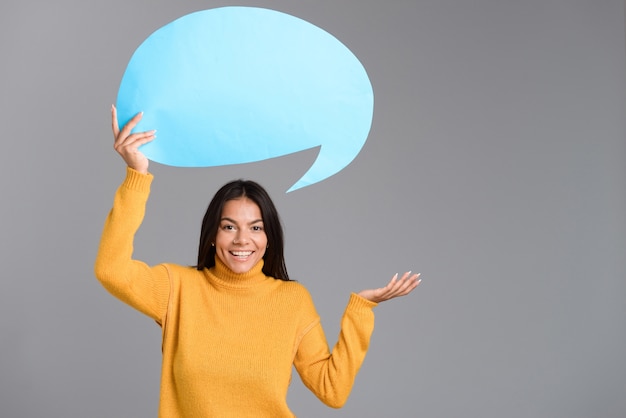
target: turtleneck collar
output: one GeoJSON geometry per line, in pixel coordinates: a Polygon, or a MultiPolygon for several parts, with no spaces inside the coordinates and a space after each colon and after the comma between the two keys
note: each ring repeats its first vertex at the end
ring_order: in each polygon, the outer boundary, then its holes
{"type": "Polygon", "coordinates": [[[209,274],[212,280],[221,287],[236,289],[246,289],[258,284],[268,279],[262,271],[265,262],[261,259],[252,269],[245,273],[235,273],[231,270],[216,256],[215,259],[215,266],[205,271],[209,274]]]}

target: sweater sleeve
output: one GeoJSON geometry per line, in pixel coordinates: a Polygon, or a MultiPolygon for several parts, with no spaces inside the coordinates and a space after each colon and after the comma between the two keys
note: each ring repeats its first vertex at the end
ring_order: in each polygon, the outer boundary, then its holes
{"type": "Polygon", "coordinates": [[[294,364],[304,384],[323,402],[330,407],[339,408],[344,405],[351,391],[356,376],[366,355],[374,325],[374,316],[373,309],[377,304],[352,293],[342,318],[340,333],[336,344],[330,354],[323,329],[318,319],[310,328],[302,338],[298,347],[294,360],[294,364]]]}
{"type": "Polygon", "coordinates": [[[151,267],[144,263],[132,259],[134,236],[142,222],[153,176],[149,174],[142,174],[128,167],[126,177],[116,192],[113,207],[106,219],[95,263],[95,275],[105,288],[117,298],[154,319],[162,325],[168,302],[170,285],[168,273],[164,266],[151,267]]]}

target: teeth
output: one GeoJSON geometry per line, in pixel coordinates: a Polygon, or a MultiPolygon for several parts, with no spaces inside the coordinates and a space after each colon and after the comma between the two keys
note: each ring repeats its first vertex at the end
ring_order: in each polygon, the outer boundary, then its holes
{"type": "Polygon", "coordinates": [[[241,257],[245,257],[251,255],[252,253],[252,251],[232,251],[231,253],[235,256],[241,257]]]}

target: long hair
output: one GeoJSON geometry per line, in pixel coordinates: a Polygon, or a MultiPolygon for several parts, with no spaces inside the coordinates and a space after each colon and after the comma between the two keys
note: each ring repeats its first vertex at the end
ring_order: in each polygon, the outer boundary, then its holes
{"type": "Polygon", "coordinates": [[[264,262],[263,273],[276,279],[290,281],[288,275],[284,258],[284,243],[283,232],[279,216],[274,204],[266,190],[256,182],[247,180],[236,180],[226,184],[219,189],[211,201],[203,219],[199,244],[198,260],[196,266],[198,270],[215,266],[216,248],[212,245],[215,241],[224,205],[227,201],[245,197],[256,203],[260,210],[268,243],[268,247],[263,257],[264,262]]]}

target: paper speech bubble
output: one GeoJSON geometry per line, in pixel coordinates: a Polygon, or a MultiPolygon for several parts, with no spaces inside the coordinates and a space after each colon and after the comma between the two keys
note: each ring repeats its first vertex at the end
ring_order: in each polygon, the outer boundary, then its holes
{"type": "Polygon", "coordinates": [[[340,171],[356,157],[366,140],[371,126],[373,111],[373,91],[365,69],[350,50],[329,33],[301,19],[277,11],[251,7],[222,7],[193,13],[182,17],[157,30],[144,41],[134,53],[123,76],[117,98],[118,118],[122,125],[140,110],[145,112],[135,131],[157,129],[157,138],[140,149],[151,160],[167,165],[183,167],[206,167],[255,162],[317,147],[320,151],[313,165],[288,191],[292,191],[320,181],[340,171]]]}

